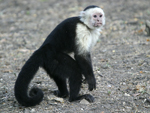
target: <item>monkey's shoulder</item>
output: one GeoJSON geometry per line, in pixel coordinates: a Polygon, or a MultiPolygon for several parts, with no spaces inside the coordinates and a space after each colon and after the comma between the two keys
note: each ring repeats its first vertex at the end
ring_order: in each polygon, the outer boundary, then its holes
{"type": "Polygon", "coordinates": [[[57,27],[62,28],[63,26],[63,29],[74,29],[73,32],[75,30],[78,24],[83,24],[81,25],[86,26],[80,19],[82,18],[78,16],[75,17],[71,17],[66,19],[60,23],[57,27]]]}
{"type": "Polygon", "coordinates": [[[64,20],[63,22],[67,22],[68,23],[72,22],[77,23],[81,22],[80,19],[80,17],[78,16],[74,17],[71,17],[64,20]]]}

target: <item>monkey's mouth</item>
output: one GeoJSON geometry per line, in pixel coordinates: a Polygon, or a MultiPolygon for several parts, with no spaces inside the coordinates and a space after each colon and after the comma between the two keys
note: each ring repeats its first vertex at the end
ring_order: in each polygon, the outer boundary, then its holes
{"type": "Polygon", "coordinates": [[[102,26],[102,23],[95,23],[94,25],[95,27],[99,27],[102,26]]]}
{"type": "Polygon", "coordinates": [[[97,23],[97,25],[102,25],[102,23],[97,23]]]}

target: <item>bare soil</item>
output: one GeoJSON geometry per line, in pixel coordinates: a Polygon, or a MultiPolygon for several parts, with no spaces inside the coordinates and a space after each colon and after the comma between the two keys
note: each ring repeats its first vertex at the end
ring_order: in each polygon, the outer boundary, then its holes
{"type": "Polygon", "coordinates": [[[145,21],[150,19],[150,0],[60,0],[0,0],[0,113],[7,113],[45,113],[96,113],[150,113],[150,41],[150,36],[147,36],[145,29],[145,21]],[[89,93],[95,97],[95,103],[89,103],[85,101],[68,102],[68,99],[61,99],[54,96],[52,92],[57,88],[54,82],[46,74],[43,69],[40,69],[31,83],[29,87],[37,86],[43,90],[44,94],[44,99],[38,106],[26,108],[19,105],[14,96],[14,83],[21,68],[32,53],[40,46],[47,36],[54,28],[58,24],[63,20],[69,17],[76,16],[87,6],[92,4],[97,5],[104,9],[106,16],[106,24],[102,32],[102,34],[92,52],[92,58],[94,70],[97,82],[97,89],[91,92],[88,91],[87,84],[83,84],[80,94],[89,93]]]}

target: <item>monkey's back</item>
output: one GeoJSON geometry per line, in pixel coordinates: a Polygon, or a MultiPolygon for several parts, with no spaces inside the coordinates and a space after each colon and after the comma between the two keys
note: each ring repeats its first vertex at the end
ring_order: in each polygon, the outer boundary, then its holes
{"type": "Polygon", "coordinates": [[[80,21],[80,17],[72,17],[70,18],[69,18],[63,21],[58,25],[55,28],[48,36],[44,42],[41,47],[48,45],[46,44],[51,45],[52,45],[51,48],[52,46],[54,50],[59,52],[62,51],[67,52],[71,52],[76,48],[74,48],[76,32],[76,27],[78,23],[83,23],[80,21]]]}

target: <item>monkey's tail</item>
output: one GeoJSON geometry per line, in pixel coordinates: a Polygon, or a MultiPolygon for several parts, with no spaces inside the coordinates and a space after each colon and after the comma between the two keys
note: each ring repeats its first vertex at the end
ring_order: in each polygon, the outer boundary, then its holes
{"type": "Polygon", "coordinates": [[[43,99],[44,94],[43,93],[41,89],[36,88],[32,88],[29,92],[29,95],[28,92],[28,87],[31,81],[38,70],[42,62],[42,56],[40,52],[40,51],[36,50],[33,54],[28,60],[22,68],[20,73],[19,74],[15,84],[14,90],[15,96],[18,102],[23,106],[27,107],[34,106],[40,103],[43,99]]]}

